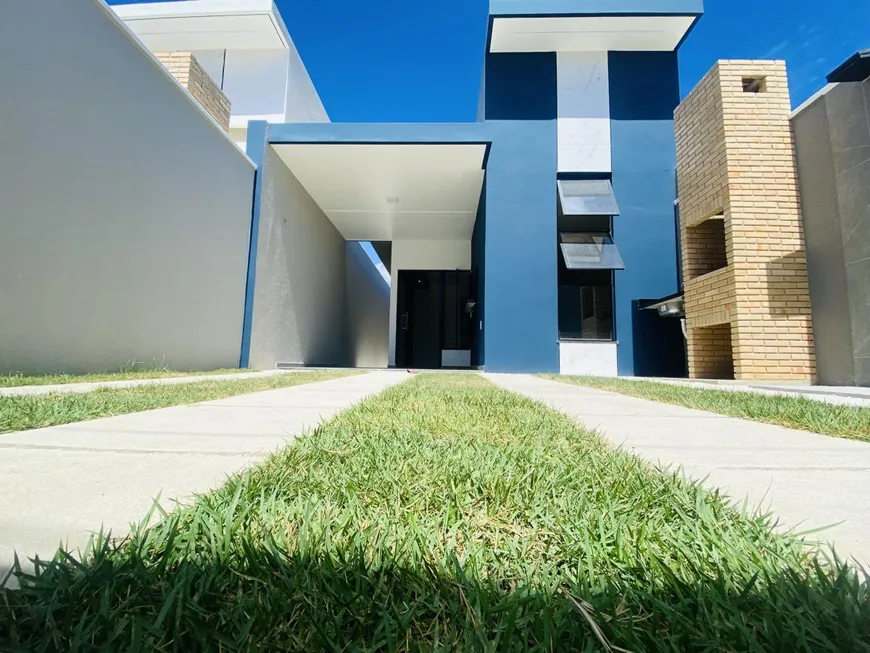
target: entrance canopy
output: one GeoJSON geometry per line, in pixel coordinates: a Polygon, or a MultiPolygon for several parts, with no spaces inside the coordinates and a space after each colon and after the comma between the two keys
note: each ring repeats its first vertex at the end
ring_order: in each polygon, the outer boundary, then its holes
{"type": "Polygon", "coordinates": [[[275,152],[345,239],[354,241],[435,240],[467,240],[471,238],[483,186],[489,143],[475,136],[476,130],[462,129],[458,135],[452,125],[284,125],[270,131],[269,141],[275,152]]]}

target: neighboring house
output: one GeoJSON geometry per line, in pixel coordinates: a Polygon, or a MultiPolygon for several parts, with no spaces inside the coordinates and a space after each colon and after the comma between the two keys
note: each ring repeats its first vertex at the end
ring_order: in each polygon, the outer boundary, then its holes
{"type": "Polygon", "coordinates": [[[329,119],[283,21],[272,0],[188,0],[182,1],[119,5],[112,8],[149,50],[162,56],[169,53],[190,53],[228,98],[231,105],[229,132],[234,139],[244,148],[248,121],[263,120],[270,122],[325,122],[329,119]]]}
{"type": "Polygon", "coordinates": [[[829,84],[795,111],[792,120],[795,138],[804,228],[806,233],[808,266],[819,383],[827,385],[851,385],[870,386],[870,155],[870,51],[857,54],[828,76],[829,84]]]}

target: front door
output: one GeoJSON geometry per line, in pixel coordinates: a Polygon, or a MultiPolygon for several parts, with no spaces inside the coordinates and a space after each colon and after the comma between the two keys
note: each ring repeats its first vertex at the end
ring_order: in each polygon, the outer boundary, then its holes
{"type": "Polygon", "coordinates": [[[443,363],[449,366],[467,366],[470,362],[471,316],[467,309],[471,288],[469,271],[415,270],[400,270],[398,274],[396,342],[396,367],[426,369],[440,369],[443,363]],[[468,362],[456,364],[456,360],[466,360],[468,362]],[[466,356],[460,354],[468,352],[466,356]]]}
{"type": "Polygon", "coordinates": [[[401,270],[398,274],[398,294],[397,299],[398,317],[396,347],[396,363],[398,367],[429,369],[438,369],[441,365],[441,337],[442,285],[440,272],[436,271],[401,270]]]}

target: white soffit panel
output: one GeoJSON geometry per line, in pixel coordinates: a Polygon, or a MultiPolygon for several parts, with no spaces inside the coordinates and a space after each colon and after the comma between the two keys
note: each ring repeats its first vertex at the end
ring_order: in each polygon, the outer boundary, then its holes
{"type": "Polygon", "coordinates": [[[695,16],[615,16],[583,17],[494,17],[491,37],[490,52],[558,52],[581,51],[674,51],[694,22],[695,16]]]}
{"type": "Polygon", "coordinates": [[[396,239],[445,240],[462,240],[471,238],[484,177],[483,163],[487,146],[480,144],[349,144],[277,144],[272,146],[288,168],[347,240],[392,240],[396,239]]]}
{"type": "Polygon", "coordinates": [[[111,8],[152,52],[237,49],[287,49],[288,45],[271,0],[185,0],[177,2],[148,3],[116,6],[111,8]]]}

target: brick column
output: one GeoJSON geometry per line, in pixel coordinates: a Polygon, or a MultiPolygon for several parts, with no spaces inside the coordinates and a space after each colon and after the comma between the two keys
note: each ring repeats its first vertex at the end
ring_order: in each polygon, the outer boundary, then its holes
{"type": "Polygon", "coordinates": [[[192,54],[187,52],[159,52],[154,54],[176,79],[225,130],[229,130],[231,106],[228,99],[203,68],[192,54]]]}
{"type": "Polygon", "coordinates": [[[719,359],[726,350],[721,346],[725,331],[709,327],[728,325],[735,379],[773,379],[812,380],[815,374],[805,253],[798,195],[785,62],[757,61],[721,61],[711,70],[675,112],[685,299],[689,345],[690,377],[725,373],[727,368],[719,359]]]}

